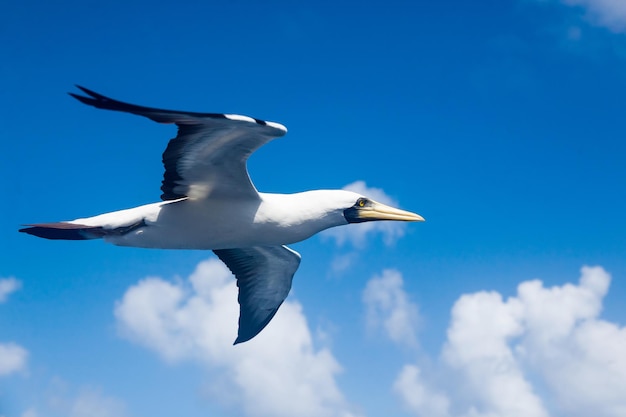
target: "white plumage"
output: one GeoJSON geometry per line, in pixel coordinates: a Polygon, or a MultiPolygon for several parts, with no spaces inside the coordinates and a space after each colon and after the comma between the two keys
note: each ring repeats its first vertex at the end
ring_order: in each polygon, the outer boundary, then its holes
{"type": "Polygon", "coordinates": [[[250,180],[246,166],[247,158],[263,144],[286,133],[286,128],[279,124],[243,116],[212,113],[178,112],[133,105],[108,98],[85,88],[79,87],[87,96],[71,95],[84,103],[99,108],[137,114],[161,123],[175,123],[178,127],[178,135],[170,141],[163,155],[165,171],[161,189],[163,201],[138,207],[65,222],[33,224],[19,231],[49,239],[78,240],[101,238],[116,245],[151,248],[213,250],[236,276],[239,288],[240,315],[238,336],[235,343],[245,342],[258,334],[270,321],[288,294],[293,276],[300,263],[300,255],[283,245],[300,241],[330,227],[373,220],[422,221],[422,216],[380,204],[356,193],[342,190],[317,190],[291,194],[259,193],[250,180]]]}

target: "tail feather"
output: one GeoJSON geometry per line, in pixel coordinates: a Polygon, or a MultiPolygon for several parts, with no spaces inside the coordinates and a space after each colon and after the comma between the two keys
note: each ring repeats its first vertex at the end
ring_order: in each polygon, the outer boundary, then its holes
{"type": "Polygon", "coordinates": [[[102,227],[96,226],[88,226],[64,222],[59,222],[55,223],[46,223],[26,225],[27,227],[21,229],[18,231],[46,239],[59,240],[85,240],[102,238],[106,233],[102,227]]]}

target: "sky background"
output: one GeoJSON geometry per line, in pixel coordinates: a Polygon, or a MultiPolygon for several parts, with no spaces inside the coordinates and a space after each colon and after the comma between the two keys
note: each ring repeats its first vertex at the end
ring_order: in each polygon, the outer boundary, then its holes
{"type": "Polygon", "coordinates": [[[626,416],[626,105],[626,3],[618,0],[553,0],[333,2],[199,2],[111,1],[3,1],[0,17],[0,183],[4,197],[0,219],[0,417],[317,416],[539,417],[626,416]],[[158,201],[162,175],[161,154],[176,129],[135,116],[92,109],[67,96],[76,83],[130,103],[181,110],[236,113],[285,124],[290,133],[258,150],[248,162],[252,179],[260,191],[288,193],[321,188],[350,188],[425,216],[426,223],[350,225],[291,246],[304,257],[289,297],[269,326],[254,340],[234,347],[238,309],[234,279],[211,252],[119,248],[104,243],[48,241],[17,233],[20,224],[73,219],[158,201]]]}

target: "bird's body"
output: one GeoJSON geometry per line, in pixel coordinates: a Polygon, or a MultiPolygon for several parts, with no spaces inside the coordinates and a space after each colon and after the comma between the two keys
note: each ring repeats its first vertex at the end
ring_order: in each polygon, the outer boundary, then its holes
{"type": "MultiPolygon", "coordinates": [[[[315,190],[294,194],[259,193],[259,197],[254,199],[216,199],[202,200],[182,199],[155,203],[67,222],[79,226],[90,226],[108,229],[109,233],[99,237],[110,243],[121,246],[166,249],[193,249],[208,250],[255,246],[264,246],[290,244],[304,240],[325,229],[347,223],[341,209],[336,209],[336,202],[352,203],[359,198],[358,194],[341,190],[315,190]]],[[[88,236],[90,231],[86,229],[83,233],[88,236]]]]}
{"type": "Polygon", "coordinates": [[[133,105],[108,98],[85,88],[79,87],[87,96],[71,95],[86,104],[99,108],[137,114],[161,123],[175,123],[178,127],[178,135],[170,141],[162,156],[165,171],[161,189],[163,201],[137,207],[69,221],[33,224],[19,231],[49,239],[71,240],[102,239],[115,245],[148,248],[213,250],[235,275],[239,289],[240,316],[237,343],[244,342],[256,336],[270,321],[289,292],[293,276],[300,263],[300,255],[284,245],[300,241],[330,227],[375,220],[422,221],[422,216],[380,204],[354,192],[342,190],[315,190],[292,194],[259,193],[251,182],[246,167],[247,158],[263,144],[286,133],[285,127],[280,124],[238,115],[172,111],[133,105]]]}

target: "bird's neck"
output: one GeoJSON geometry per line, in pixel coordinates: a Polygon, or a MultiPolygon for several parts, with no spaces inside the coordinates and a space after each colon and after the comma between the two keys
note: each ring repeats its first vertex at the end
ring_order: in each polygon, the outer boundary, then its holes
{"type": "Polygon", "coordinates": [[[255,217],[255,223],[262,224],[282,229],[287,233],[293,234],[290,240],[295,241],[303,240],[323,230],[333,227],[347,224],[342,208],[337,206],[332,190],[316,190],[292,194],[282,194],[260,193],[262,201],[255,217]]]}

